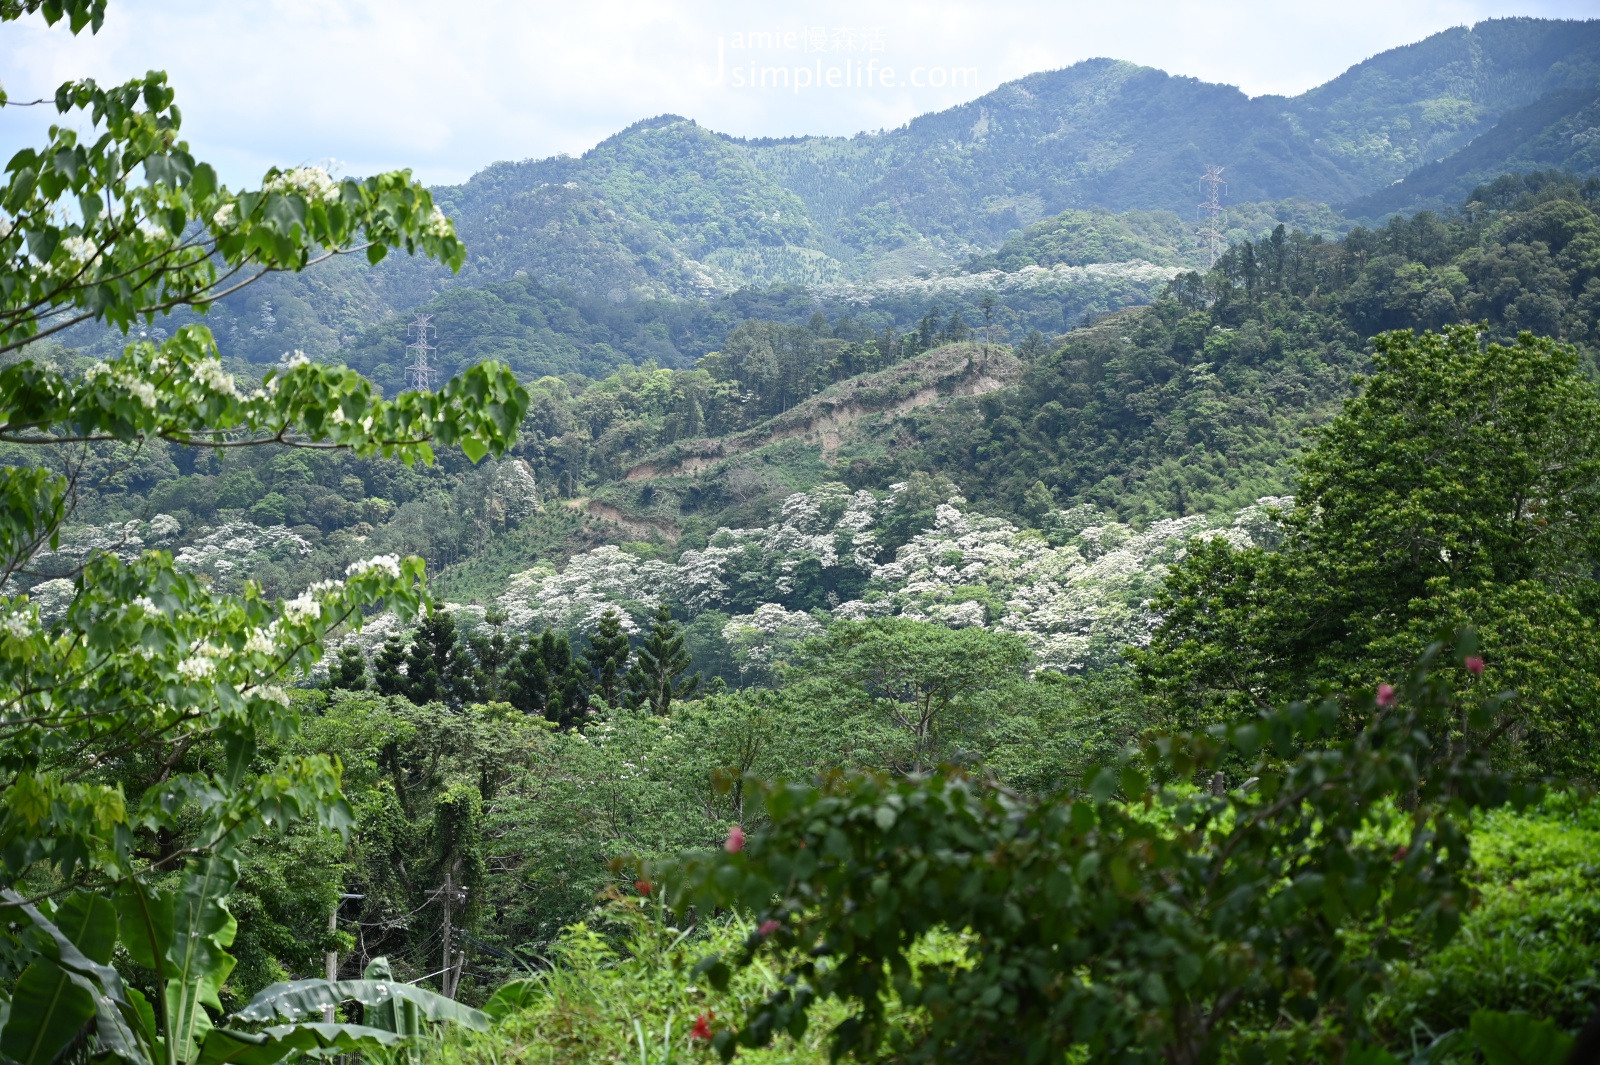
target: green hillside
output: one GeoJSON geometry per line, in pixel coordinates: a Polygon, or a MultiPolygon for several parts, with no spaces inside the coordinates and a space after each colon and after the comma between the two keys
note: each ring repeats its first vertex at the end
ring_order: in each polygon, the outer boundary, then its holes
{"type": "MultiPolygon", "coordinates": [[[[258,192],[226,189],[178,136],[180,113],[160,71],[120,87],[68,84],[46,146],[16,153],[0,187],[0,995],[0,1065],[668,1065],[672,1062],[1285,1065],[1580,1065],[1600,1027],[1600,190],[1592,144],[1600,24],[1508,18],[1383,53],[1296,99],[1262,98],[1106,58],[1032,76],[889,133],[738,141],[672,115],[639,122],[580,157],[498,164],[437,197],[402,171],[340,182],[318,166],[271,172],[258,192]],[[1203,247],[1191,212],[1201,165],[1227,166],[1227,215],[1203,247]],[[410,388],[405,360],[421,349],[445,379],[410,388]],[[217,288],[266,277],[208,308],[217,288]]],[[[41,17],[64,35],[97,33],[106,0],[0,1],[0,25],[41,17]]]]}

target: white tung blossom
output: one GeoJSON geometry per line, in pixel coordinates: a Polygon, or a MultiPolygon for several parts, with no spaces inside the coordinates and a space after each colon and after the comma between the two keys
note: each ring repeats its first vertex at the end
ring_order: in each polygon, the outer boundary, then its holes
{"type": "Polygon", "coordinates": [[[194,655],[182,660],[178,666],[178,672],[180,676],[191,682],[209,679],[215,675],[216,667],[211,658],[200,655],[194,655]]]}
{"type": "Polygon", "coordinates": [[[807,612],[793,609],[803,566],[842,578],[849,569],[867,586],[860,598],[833,604],[832,615],[845,621],[897,615],[957,627],[981,626],[1017,634],[1029,644],[1038,669],[1073,670],[1120,661],[1124,647],[1145,645],[1159,620],[1150,606],[1171,564],[1181,559],[1192,539],[1222,537],[1237,546],[1272,546],[1282,534],[1273,514],[1293,505],[1288,497],[1265,497],[1218,526],[1200,516],[1166,519],[1137,530],[1084,505],[1044,516],[1042,533],[970,511],[958,496],[937,507],[933,524],[898,550],[893,560],[879,564],[875,528],[905,486],[893,486],[886,500],[833,484],[786,499],[778,522],[765,528],[716,530],[703,549],[684,551],[674,566],[607,547],[576,556],[560,572],[545,564],[515,575],[499,602],[514,630],[538,624],[588,632],[608,608],[620,611],[630,632],[662,598],[692,613],[725,607],[755,590],[768,601],[728,622],[723,633],[747,672],[763,673],[820,626],[807,612]]]}
{"type": "Polygon", "coordinates": [[[438,206],[434,204],[429,220],[425,226],[425,232],[434,237],[443,238],[449,237],[454,235],[453,225],[451,221],[438,206]]]}
{"type": "Polygon", "coordinates": [[[399,579],[401,574],[399,554],[388,554],[374,557],[352,563],[346,570],[346,577],[357,576],[374,571],[380,571],[392,579],[399,579]]]}
{"type": "Polygon", "coordinates": [[[321,615],[321,605],[312,593],[308,590],[296,598],[285,603],[283,612],[286,619],[293,623],[304,623],[318,619],[321,615]]]}
{"type": "Polygon", "coordinates": [[[219,360],[214,358],[206,358],[194,364],[190,369],[193,379],[204,388],[212,392],[237,398],[239,394],[233,376],[224,370],[219,360]]]}
{"type": "Polygon", "coordinates": [[[296,194],[310,200],[317,200],[327,203],[337,202],[340,195],[340,185],[321,167],[310,166],[298,168],[275,176],[265,184],[264,189],[267,193],[296,194]]]}

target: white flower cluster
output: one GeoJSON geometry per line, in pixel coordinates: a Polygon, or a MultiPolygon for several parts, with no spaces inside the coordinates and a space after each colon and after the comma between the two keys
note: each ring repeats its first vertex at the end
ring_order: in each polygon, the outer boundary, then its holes
{"type": "Polygon", "coordinates": [[[216,671],[214,661],[209,657],[197,654],[183,659],[178,666],[178,675],[191,682],[196,682],[208,679],[214,676],[216,671]]]}
{"type": "Polygon", "coordinates": [[[149,524],[149,539],[155,543],[160,543],[170,540],[181,533],[181,525],[177,519],[169,514],[162,513],[151,517],[149,524]]]}
{"type": "Polygon", "coordinates": [[[1072,670],[1118,661],[1125,646],[1143,646],[1158,620],[1148,605],[1191,539],[1221,537],[1238,546],[1272,546],[1282,534],[1272,514],[1293,505],[1288,497],[1266,497],[1239,512],[1230,525],[1214,526],[1201,516],[1162,520],[1140,531],[1084,507],[1051,513],[1043,522],[1050,535],[964,510],[959,497],[937,508],[934,524],[900,549],[893,561],[876,565],[875,525],[893,508],[900,485],[886,501],[837,485],[824,485],[786,500],[779,523],[759,529],[718,529],[703,550],[687,550],[675,567],[606,547],[574,557],[560,573],[545,565],[517,575],[499,601],[513,629],[544,625],[589,632],[606,609],[618,609],[631,632],[663,598],[693,613],[728,605],[736,584],[746,596],[753,581],[767,602],[727,623],[723,635],[750,670],[761,671],[820,627],[809,614],[788,609],[800,566],[853,567],[869,580],[863,596],[832,608],[839,620],[901,615],[954,627],[983,626],[1018,634],[1030,645],[1040,669],[1072,670]]]}
{"type": "Polygon", "coordinates": [[[495,464],[485,503],[486,514],[501,520],[520,523],[539,511],[541,506],[536,478],[532,468],[526,460],[519,458],[508,458],[495,464]]]}
{"type": "Polygon", "coordinates": [[[212,223],[215,228],[224,229],[228,227],[234,222],[236,213],[236,203],[230,202],[221,206],[212,216],[212,223]]]}
{"type": "Polygon", "coordinates": [[[145,409],[154,410],[157,404],[157,394],[152,384],[128,373],[113,369],[110,365],[104,362],[96,362],[85,371],[85,380],[92,382],[105,378],[109,379],[111,386],[132,394],[145,409]]]}
{"type": "Polygon", "coordinates": [[[268,629],[253,628],[246,640],[243,651],[247,654],[255,654],[272,655],[275,651],[276,621],[268,629]]]}
{"type": "Polygon", "coordinates": [[[732,618],[724,627],[722,635],[732,648],[746,682],[771,679],[771,670],[794,653],[807,639],[822,634],[823,626],[809,614],[801,611],[790,611],[778,604],[768,603],[758,607],[753,614],[732,618]]]}
{"type": "Polygon", "coordinates": [[[220,581],[246,576],[262,561],[282,559],[310,554],[313,549],[308,541],[281,525],[262,527],[241,519],[207,530],[192,543],[179,550],[174,563],[188,570],[205,573],[220,581]]]}
{"type": "Polygon", "coordinates": [[[75,275],[87,267],[94,265],[101,258],[101,249],[91,241],[81,236],[69,236],[60,241],[58,250],[64,253],[64,262],[54,271],[62,275],[75,275]]]}
{"type": "Polygon", "coordinates": [[[454,230],[452,222],[437,205],[434,205],[429,220],[425,225],[424,230],[427,234],[441,239],[453,236],[454,230]]]}
{"type": "Polygon", "coordinates": [[[29,590],[30,599],[36,606],[42,623],[51,624],[63,617],[75,598],[76,590],[73,581],[63,578],[57,578],[42,582],[29,590]]]}
{"type": "Polygon", "coordinates": [[[38,628],[37,623],[34,617],[24,610],[17,610],[7,614],[0,622],[0,630],[13,639],[22,640],[30,638],[38,628]]]}
{"type": "Polygon", "coordinates": [[[497,599],[513,628],[550,626],[576,632],[591,632],[607,608],[617,610],[627,631],[637,631],[638,625],[671,593],[675,568],[660,561],[640,559],[610,545],[574,557],[560,574],[538,569],[514,576],[510,589],[497,599]]]}
{"type": "Polygon", "coordinates": [[[194,380],[208,391],[236,398],[240,395],[237,389],[233,376],[224,370],[219,360],[215,358],[206,358],[195,364],[189,369],[194,380]]]}
{"type": "Polygon", "coordinates": [[[285,619],[292,623],[305,623],[319,619],[321,615],[320,595],[324,592],[343,587],[343,581],[326,580],[313,583],[294,599],[286,602],[283,609],[285,619]]]}
{"type": "MultiPolygon", "coordinates": [[[[93,525],[73,526],[62,530],[57,550],[43,551],[34,557],[30,568],[39,573],[67,573],[79,568],[94,554],[112,554],[126,562],[135,558],[144,550],[145,540],[139,535],[140,523],[134,521],[93,525]]],[[[39,597],[48,593],[63,612],[74,594],[70,580],[47,581],[29,591],[49,619],[54,619],[39,597]]]]}
{"type": "Polygon", "coordinates": [[[325,203],[335,203],[340,197],[340,186],[323,167],[302,167],[277,175],[265,184],[264,192],[299,195],[309,200],[319,200],[325,203]]]}
{"type": "Polygon", "coordinates": [[[346,576],[351,577],[374,571],[380,571],[392,579],[399,579],[401,574],[400,565],[400,558],[398,554],[388,554],[374,557],[352,563],[346,570],[346,576]]]}

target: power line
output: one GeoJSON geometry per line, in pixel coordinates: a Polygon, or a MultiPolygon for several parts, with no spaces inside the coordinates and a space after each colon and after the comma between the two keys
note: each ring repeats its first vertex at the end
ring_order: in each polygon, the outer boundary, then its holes
{"type": "Polygon", "coordinates": [[[1205,174],[1198,180],[1206,189],[1207,200],[1197,205],[1200,222],[1199,237],[1208,250],[1208,269],[1215,265],[1221,254],[1224,238],[1223,228],[1226,224],[1226,213],[1221,204],[1221,197],[1226,191],[1226,182],[1221,179],[1225,166],[1207,165],[1205,174]]]}

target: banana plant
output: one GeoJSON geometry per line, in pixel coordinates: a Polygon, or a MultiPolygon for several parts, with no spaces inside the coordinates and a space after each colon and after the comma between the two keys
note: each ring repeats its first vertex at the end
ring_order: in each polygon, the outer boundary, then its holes
{"type": "Polygon", "coordinates": [[[227,952],[237,928],[225,901],[238,877],[234,862],[215,856],[191,864],[174,888],[156,888],[135,878],[124,882],[112,898],[80,890],[55,903],[31,903],[10,888],[0,892],[0,919],[18,930],[7,944],[11,957],[28,959],[7,1001],[0,1002],[0,1057],[9,1065],[50,1065],[78,1049],[131,1065],[273,1065],[303,1053],[379,1052],[403,1047],[425,1031],[425,1022],[451,1022],[482,1031],[489,1026],[488,1016],[431,991],[393,980],[385,959],[374,960],[361,980],[300,980],[269,985],[233,1015],[224,1016],[218,994],[236,962],[227,952]],[[156,1002],[125,983],[109,962],[119,943],[134,963],[155,974],[156,1002]],[[324,1009],[351,1000],[361,1003],[370,1024],[327,1023],[319,1019],[324,1009]]]}

